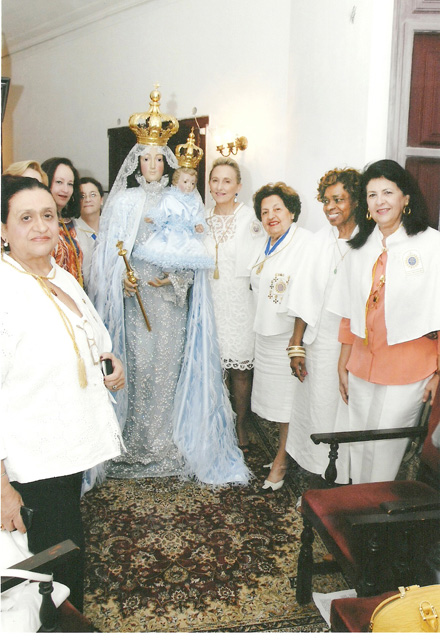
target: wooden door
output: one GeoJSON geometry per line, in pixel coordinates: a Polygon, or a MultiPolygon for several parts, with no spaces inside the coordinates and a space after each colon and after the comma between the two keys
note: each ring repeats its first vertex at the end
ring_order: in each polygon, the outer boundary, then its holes
{"type": "Polygon", "coordinates": [[[430,225],[436,229],[440,229],[440,159],[437,154],[440,147],[440,32],[434,33],[415,33],[414,38],[412,62],[409,115],[408,122],[408,139],[407,143],[408,155],[406,162],[406,167],[418,181],[428,206],[430,225]]]}

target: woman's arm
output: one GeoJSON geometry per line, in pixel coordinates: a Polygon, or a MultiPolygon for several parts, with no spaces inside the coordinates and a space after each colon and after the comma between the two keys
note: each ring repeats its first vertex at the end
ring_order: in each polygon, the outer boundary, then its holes
{"type": "MultiPolygon", "coordinates": [[[[431,392],[431,399],[430,403],[432,407],[435,398],[440,381],[440,340],[437,336],[437,369],[436,371],[425,387],[423,398],[424,403],[428,398],[431,392]]],[[[440,332],[434,332],[438,335],[440,332]]]]}
{"type": "Polygon", "coordinates": [[[341,350],[338,365],[339,384],[339,388],[343,401],[348,405],[348,371],[346,366],[350,357],[352,348],[352,344],[341,344],[341,350]]]}
{"type": "Polygon", "coordinates": [[[20,514],[20,509],[24,504],[20,494],[10,484],[3,460],[1,462],[1,528],[11,532],[16,529],[22,533],[27,532],[20,514]]]}
{"type": "MultiPolygon", "coordinates": [[[[305,357],[299,356],[295,356],[290,359],[290,365],[293,375],[302,383],[308,373],[306,368],[305,357]]],[[[303,337],[307,324],[305,321],[297,317],[295,321],[293,333],[288,346],[301,346],[303,337]]]]}

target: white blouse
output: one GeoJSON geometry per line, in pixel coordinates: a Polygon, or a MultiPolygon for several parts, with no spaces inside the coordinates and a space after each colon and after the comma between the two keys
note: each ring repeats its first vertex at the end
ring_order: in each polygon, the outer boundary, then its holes
{"type": "Polygon", "coordinates": [[[80,318],[54,296],[47,296],[37,281],[9,257],[4,256],[0,262],[2,301],[0,316],[1,388],[0,393],[2,424],[0,443],[0,456],[11,481],[26,482],[67,475],[85,470],[120,454],[123,447],[119,426],[113,408],[110,394],[104,386],[99,357],[102,352],[111,352],[111,341],[108,333],[90,301],[75,279],[52,261],[54,278],[50,280],[73,298],[82,314],[80,318]],[[84,388],[79,387],[78,362],[73,343],[57,307],[63,310],[74,332],[76,342],[85,364],[88,385],[84,388]]]}

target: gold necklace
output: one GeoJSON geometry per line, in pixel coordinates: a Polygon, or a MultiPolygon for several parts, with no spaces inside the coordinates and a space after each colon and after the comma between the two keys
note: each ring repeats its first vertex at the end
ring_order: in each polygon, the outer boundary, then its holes
{"type": "Polygon", "coordinates": [[[288,242],[277,252],[275,252],[271,254],[266,255],[264,259],[260,262],[256,263],[252,268],[252,269],[256,268],[256,274],[260,274],[264,267],[265,262],[269,259],[280,254],[284,249],[288,247],[294,236],[298,228],[299,227],[296,227],[288,242]]]}
{"type": "Polygon", "coordinates": [[[231,218],[226,225],[226,227],[223,233],[219,239],[216,238],[215,230],[214,227],[210,221],[214,216],[220,214],[215,214],[215,206],[213,210],[213,213],[207,220],[210,225],[213,237],[215,244],[215,266],[213,276],[214,279],[219,279],[218,254],[219,243],[222,243],[225,238],[235,219],[236,214],[241,207],[241,203],[235,210],[231,215],[230,213],[231,218]]]}
{"type": "MultiPolygon", "coordinates": [[[[344,254],[343,255],[338,242],[338,239],[335,234],[334,228],[332,226],[332,231],[335,241],[335,243],[338,249],[339,253],[341,257],[339,261],[336,264],[334,268],[333,273],[335,274],[337,273],[337,269],[339,265],[344,259],[345,257],[351,249],[351,247],[350,246],[344,254]]],[[[336,259],[335,257],[335,261],[336,263],[336,259]]]]}
{"type": "Polygon", "coordinates": [[[52,297],[51,292],[57,297],[57,293],[44,281],[48,280],[52,280],[56,274],[52,276],[42,276],[29,271],[20,269],[6,260],[5,261],[2,253],[1,260],[20,273],[29,275],[36,280],[46,295],[55,306],[62,320],[68,334],[72,342],[77,359],[78,373],[79,383],[81,388],[87,387],[87,379],[85,365],[83,358],[81,356],[75,337],[72,325],[68,317],[52,297]]]}

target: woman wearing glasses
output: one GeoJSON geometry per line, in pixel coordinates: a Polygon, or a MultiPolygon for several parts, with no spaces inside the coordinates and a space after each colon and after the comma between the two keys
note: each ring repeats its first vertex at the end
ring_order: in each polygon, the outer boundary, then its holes
{"type": "Polygon", "coordinates": [[[101,211],[103,204],[104,191],[100,182],[92,177],[84,177],[80,179],[80,217],[73,221],[77,236],[78,242],[81,248],[83,255],[83,267],[84,289],[88,291],[91,263],[93,253],[98,235],[101,211]]]}
{"type": "Polygon", "coordinates": [[[112,355],[110,337],[89,299],[73,276],[57,265],[51,255],[59,239],[57,206],[48,188],[34,178],[2,176],[2,239],[4,247],[1,258],[2,304],[0,319],[0,332],[2,431],[0,443],[1,471],[1,529],[26,531],[20,512],[21,505],[33,510],[32,524],[27,531],[30,552],[37,553],[68,538],[80,547],[81,553],[71,562],[54,569],[54,578],[70,587],[70,601],[81,611],[83,596],[83,563],[84,541],[80,509],[82,472],[120,454],[122,448],[120,431],[108,390],[117,391],[124,387],[124,374],[121,362],[112,355]],[[110,360],[114,371],[103,377],[102,360],[110,360]]]}

